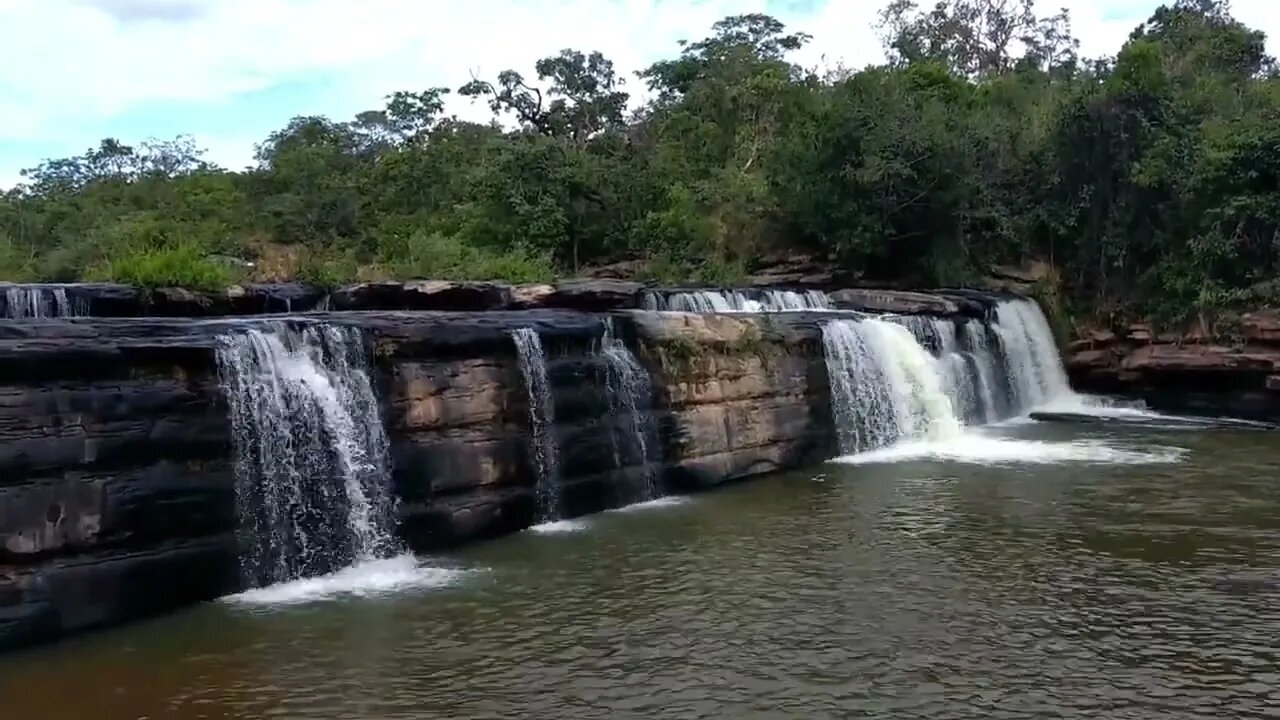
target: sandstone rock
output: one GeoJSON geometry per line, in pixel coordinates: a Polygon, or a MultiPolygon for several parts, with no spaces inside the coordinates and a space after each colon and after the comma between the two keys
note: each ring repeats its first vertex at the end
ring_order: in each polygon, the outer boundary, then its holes
{"type": "Polygon", "coordinates": [[[1177,346],[1156,344],[1137,348],[1124,359],[1123,366],[1126,370],[1140,371],[1146,374],[1195,371],[1217,373],[1239,371],[1270,371],[1277,368],[1280,361],[1280,350],[1257,349],[1239,350],[1219,346],[1205,345],[1177,346]]]}
{"type": "Polygon", "coordinates": [[[1126,328],[1124,334],[1125,339],[1132,342],[1143,343],[1150,343],[1154,338],[1154,334],[1149,323],[1133,323],[1126,328]]]}
{"type": "Polygon", "coordinates": [[[1112,351],[1105,349],[1087,349],[1073,352],[1067,357],[1065,363],[1068,369],[1090,369],[1107,367],[1113,364],[1116,358],[1112,351]]]}
{"type": "Polygon", "coordinates": [[[1265,344],[1280,344],[1280,312],[1272,311],[1260,311],[1243,315],[1241,319],[1241,328],[1243,336],[1247,341],[1265,344]]]}
{"type": "Polygon", "coordinates": [[[601,279],[597,280],[574,280],[557,283],[554,291],[543,301],[546,307],[564,308],[595,312],[601,312],[615,309],[636,308],[642,306],[642,295],[645,286],[641,283],[620,280],[601,279]]]}
{"type": "Polygon", "coordinates": [[[1042,261],[1032,261],[1019,267],[1004,265],[991,265],[990,272],[994,278],[1002,280],[1009,280],[1030,285],[1052,277],[1054,267],[1042,261]]]}
{"type": "Polygon", "coordinates": [[[907,291],[860,289],[843,289],[828,294],[833,304],[836,308],[878,313],[955,315],[960,313],[960,308],[954,300],[937,295],[907,291]]]}
{"type": "Polygon", "coordinates": [[[525,309],[542,307],[546,306],[546,299],[555,292],[555,287],[548,284],[524,284],[511,287],[513,309],[525,309]]]}

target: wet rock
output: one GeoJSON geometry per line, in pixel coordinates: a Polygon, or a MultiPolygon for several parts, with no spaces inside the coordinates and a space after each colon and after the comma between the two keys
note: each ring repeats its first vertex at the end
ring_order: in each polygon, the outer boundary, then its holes
{"type": "Polygon", "coordinates": [[[260,283],[231,286],[225,293],[228,303],[229,312],[237,315],[300,312],[316,309],[327,295],[326,291],[318,287],[300,283],[260,283]]]}
{"type": "Polygon", "coordinates": [[[506,309],[514,305],[510,286],[503,283],[424,280],[413,281],[366,283],[341,288],[331,295],[333,310],[430,310],[453,311],[486,311],[506,309]]]}
{"type": "Polygon", "coordinates": [[[29,568],[0,565],[0,649],[10,649],[76,632],[152,615],[217,597],[237,588],[236,540],[230,535],[182,543],[175,543],[143,550],[103,554],[83,554],[29,568]]]}

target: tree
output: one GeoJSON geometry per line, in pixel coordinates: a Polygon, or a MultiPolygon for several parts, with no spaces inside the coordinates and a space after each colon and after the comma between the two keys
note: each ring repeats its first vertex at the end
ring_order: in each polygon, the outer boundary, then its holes
{"type": "Polygon", "coordinates": [[[514,70],[506,70],[498,75],[496,85],[476,78],[459,89],[459,94],[470,97],[487,96],[494,115],[513,113],[526,129],[552,137],[569,139],[580,145],[601,132],[620,129],[623,125],[623,115],[629,95],[619,89],[623,83],[616,75],[611,62],[598,52],[586,54],[566,48],[558,55],[541,59],[534,65],[539,81],[546,84],[546,94],[536,85],[528,85],[521,74],[514,70]]]}

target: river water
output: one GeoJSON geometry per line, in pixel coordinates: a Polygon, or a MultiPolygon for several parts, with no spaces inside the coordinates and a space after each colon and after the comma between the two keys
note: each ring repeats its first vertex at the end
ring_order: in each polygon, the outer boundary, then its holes
{"type": "Polygon", "coordinates": [[[0,716],[6,718],[344,718],[929,718],[1243,718],[1280,717],[1280,447],[1271,433],[1234,430],[1103,429],[1023,423],[984,431],[924,457],[901,453],[764,478],[698,496],[597,515],[563,533],[524,533],[424,561],[432,570],[393,559],[363,573],[382,576],[385,593],[328,596],[316,584],[207,604],[178,614],[0,658],[0,716]]]}

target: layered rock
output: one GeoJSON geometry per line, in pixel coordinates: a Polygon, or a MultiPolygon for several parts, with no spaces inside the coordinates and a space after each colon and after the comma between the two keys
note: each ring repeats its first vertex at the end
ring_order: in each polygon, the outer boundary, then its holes
{"type": "Polygon", "coordinates": [[[1179,333],[1157,332],[1147,323],[1135,323],[1119,329],[1088,329],[1068,347],[1065,362],[1074,386],[1084,390],[1142,397],[1153,408],[1174,411],[1231,415],[1268,420],[1280,420],[1280,315],[1265,312],[1243,315],[1238,328],[1238,341],[1230,345],[1208,341],[1206,332],[1179,333]]]}
{"type": "MultiPolygon", "coordinates": [[[[538,472],[530,447],[530,404],[512,331],[532,327],[542,340],[553,401],[564,510],[572,516],[632,502],[649,481],[663,492],[687,492],[765,472],[817,462],[836,453],[820,312],[714,315],[638,311],[645,288],[637,283],[608,281],[498,289],[485,284],[366,286],[334,304],[473,304],[477,307],[541,308],[472,312],[428,310],[307,313],[260,318],[106,317],[0,321],[0,649],[214,598],[240,588],[234,445],[215,358],[219,335],[269,323],[330,323],[360,327],[370,343],[375,380],[390,441],[399,532],[413,549],[428,550],[518,530],[534,521],[538,472]],[[635,429],[611,402],[608,368],[599,351],[607,319],[649,374],[653,440],[643,458],[617,452],[619,435],[635,429]]],[[[990,297],[949,290],[932,296],[898,295],[916,312],[964,315],[988,312],[990,297]]],[[[307,304],[317,297],[277,287],[272,297],[307,304]]],[[[858,297],[864,307],[889,308],[879,295],[858,297]]]]}

